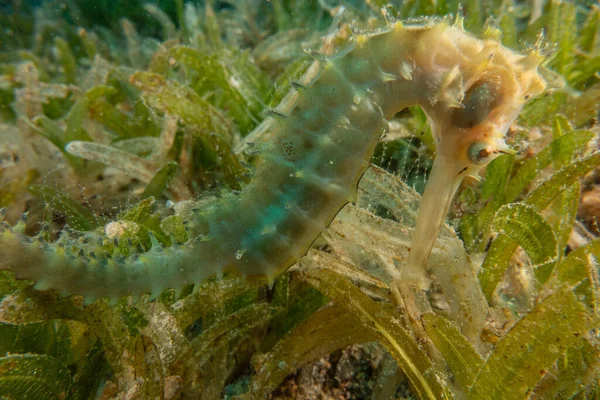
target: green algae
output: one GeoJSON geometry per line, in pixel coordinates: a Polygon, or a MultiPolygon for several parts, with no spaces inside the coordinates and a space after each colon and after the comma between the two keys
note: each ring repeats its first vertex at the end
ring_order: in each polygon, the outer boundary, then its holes
{"type": "MultiPolygon", "coordinates": [[[[530,5],[504,1],[483,2],[470,0],[463,3],[466,28],[491,37],[501,34],[502,44],[519,49],[534,44],[542,28],[546,33],[544,42],[555,43],[557,52],[547,65],[559,85],[547,96],[528,103],[519,122],[520,136],[539,131],[541,138],[531,140],[534,155],[503,155],[488,166],[483,185],[464,191],[460,203],[467,211],[457,217],[460,239],[446,226],[430,263],[443,299],[428,298],[421,331],[393,306],[388,284],[408,252],[418,199],[412,190],[381,170],[370,170],[362,181],[358,205],[345,208],[318,244],[321,248],[303,259],[301,269],[279,277],[271,289],[263,280],[248,281],[228,276],[180,292],[166,291],[156,302],[123,300],[114,308],[102,301],[84,308],[77,297],[61,299],[52,294],[36,292],[2,272],[0,278],[2,324],[0,328],[2,351],[15,354],[0,359],[16,370],[0,372],[0,395],[82,398],[111,394],[110,382],[116,383],[116,393],[144,398],[184,396],[209,399],[223,397],[229,385],[242,381],[241,398],[265,397],[299,367],[351,344],[377,340],[387,348],[419,397],[511,398],[593,396],[598,393],[598,345],[591,335],[600,307],[597,238],[565,255],[576,220],[581,178],[600,164],[598,153],[590,153],[589,144],[597,136],[599,43],[599,9],[562,1],[548,1],[537,19],[530,5]],[[528,291],[511,290],[509,276],[519,245],[525,250],[535,278],[528,291]],[[37,378],[28,388],[21,383],[34,372],[37,378]],[[484,23],[487,14],[493,14],[497,22],[484,23]]],[[[23,229],[36,234],[42,221],[52,223],[52,236],[61,235],[65,222],[82,233],[69,233],[85,242],[85,235],[102,238],[102,248],[119,246],[123,255],[184,243],[190,238],[185,202],[198,209],[195,198],[213,187],[241,189],[249,179],[252,158],[236,150],[249,134],[259,149],[264,108],[275,108],[310,66],[302,47],[316,48],[333,18],[335,2],[242,2],[234,12],[214,1],[198,6],[182,1],[158,5],[99,5],[97,17],[78,1],[68,2],[63,14],[45,5],[33,25],[19,15],[0,15],[1,24],[23,33],[6,40],[7,31],[0,32],[0,125],[5,133],[16,129],[30,147],[44,150],[37,158],[22,157],[17,174],[0,168],[0,204],[9,207],[9,223],[28,208],[31,217],[23,229]],[[138,228],[123,232],[116,244],[99,228],[107,221],[138,228]],[[55,157],[64,157],[67,174],[55,174],[55,157]],[[102,20],[107,27],[92,26],[102,20]]],[[[381,146],[374,161],[418,185],[428,167],[432,144],[423,113],[413,109],[392,121],[411,134],[427,133],[411,141],[390,135],[381,146]]],[[[390,4],[386,1],[342,2],[358,25],[384,8],[405,18],[446,14],[457,9],[456,1],[414,1],[390,4]]],[[[341,43],[347,25],[344,21],[338,37],[332,35],[331,43],[341,43]]],[[[230,196],[225,188],[213,194],[230,196]]]]}
{"type": "Polygon", "coordinates": [[[385,306],[377,304],[349,282],[332,272],[321,271],[318,275],[309,270],[306,279],[331,298],[335,300],[348,311],[355,315],[364,326],[369,329],[382,345],[385,346],[407,376],[417,396],[424,399],[435,399],[446,398],[447,394],[445,386],[440,376],[436,376],[429,359],[420,348],[409,332],[399,324],[395,316],[387,310],[385,306]]]}
{"type": "Polygon", "coordinates": [[[423,317],[424,326],[428,334],[433,342],[444,357],[447,362],[449,367],[458,383],[465,391],[469,390],[484,363],[482,356],[470,343],[468,339],[463,336],[458,328],[449,321],[442,317],[434,314],[425,314],[423,317]]]}
{"type": "Polygon", "coordinates": [[[476,378],[467,398],[476,399],[492,399],[496,398],[519,399],[526,397],[540,379],[540,372],[549,369],[558,357],[577,342],[581,335],[596,323],[593,317],[587,316],[582,305],[568,287],[555,293],[542,301],[526,316],[516,324],[498,344],[481,369],[476,378]]]}
{"type": "Polygon", "coordinates": [[[536,212],[535,208],[524,204],[516,204],[504,206],[496,213],[492,222],[492,229],[497,232],[510,238],[518,243],[525,250],[532,262],[536,265],[542,264],[550,261],[556,258],[557,254],[557,243],[552,229],[542,216],[536,212]]]}
{"type": "Polygon", "coordinates": [[[41,355],[14,355],[0,358],[0,393],[3,397],[12,398],[38,397],[39,398],[57,398],[64,397],[68,392],[71,382],[70,375],[68,369],[49,356],[41,355]]]}
{"type": "Polygon", "coordinates": [[[261,361],[252,384],[252,393],[259,398],[264,398],[281,384],[285,377],[292,373],[298,368],[314,360],[355,343],[361,343],[371,341],[375,339],[371,331],[358,321],[353,314],[347,312],[339,306],[335,305],[322,308],[315,312],[291,333],[277,343],[275,347],[269,352],[267,358],[261,361]],[[331,324],[339,328],[332,331],[330,328],[331,324]]]}
{"type": "Polygon", "coordinates": [[[69,216],[69,220],[73,227],[80,230],[88,231],[99,226],[100,220],[87,208],[81,205],[79,202],[75,201],[65,194],[60,192],[53,188],[41,185],[31,185],[27,188],[32,194],[40,198],[43,198],[47,204],[51,205],[53,209],[69,216]]]}

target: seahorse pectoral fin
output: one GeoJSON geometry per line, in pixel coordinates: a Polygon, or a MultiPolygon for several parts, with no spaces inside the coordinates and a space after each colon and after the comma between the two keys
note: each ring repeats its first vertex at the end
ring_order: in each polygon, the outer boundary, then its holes
{"type": "Polygon", "coordinates": [[[465,174],[459,164],[448,156],[438,155],[434,162],[420,205],[415,229],[412,236],[410,252],[407,261],[400,274],[399,279],[401,284],[415,286],[421,290],[427,290],[431,282],[427,272],[427,261],[455,194],[465,174]]]}

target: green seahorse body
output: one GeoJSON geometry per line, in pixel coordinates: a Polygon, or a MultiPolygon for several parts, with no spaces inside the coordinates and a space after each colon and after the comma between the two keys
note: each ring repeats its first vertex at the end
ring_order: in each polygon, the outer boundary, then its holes
{"type": "MultiPolygon", "coordinates": [[[[469,159],[466,149],[476,140],[491,154],[499,149],[503,143],[484,123],[491,122],[502,135],[517,116],[527,94],[538,94],[544,85],[536,81],[535,66],[524,65],[528,58],[511,52],[495,42],[478,40],[446,22],[438,22],[423,26],[404,26],[397,22],[379,31],[357,35],[338,56],[316,59],[321,67],[320,77],[306,87],[297,87],[300,96],[290,116],[280,116],[279,133],[261,156],[255,178],[236,199],[221,202],[218,206],[195,213],[189,229],[197,235],[184,244],[165,248],[155,245],[146,253],[125,257],[115,253],[111,255],[93,251],[95,245],[81,246],[65,236],[53,244],[31,239],[4,224],[0,237],[0,268],[13,271],[18,278],[35,280],[37,289],[56,289],[65,294],[82,294],[88,303],[102,296],[113,300],[129,295],[149,293],[154,297],[167,288],[181,289],[185,285],[199,283],[215,273],[230,271],[246,276],[262,274],[272,277],[286,269],[302,257],[343,206],[354,198],[358,183],[386,126],[386,121],[401,109],[414,104],[420,105],[431,119],[438,141],[438,157],[454,163],[445,163],[455,177],[475,173],[483,164],[469,159]],[[466,91],[478,78],[490,80],[484,95],[500,97],[496,101],[486,100],[485,115],[476,114],[477,127],[449,129],[453,136],[448,139],[440,133],[456,106],[463,100],[466,91]],[[496,52],[493,65],[501,71],[493,76],[476,67],[489,60],[490,47],[496,52]],[[477,135],[469,129],[480,129],[477,135]],[[522,71],[533,71],[529,76],[522,71]]],[[[478,99],[467,99],[469,107],[476,108],[478,99]]]]}

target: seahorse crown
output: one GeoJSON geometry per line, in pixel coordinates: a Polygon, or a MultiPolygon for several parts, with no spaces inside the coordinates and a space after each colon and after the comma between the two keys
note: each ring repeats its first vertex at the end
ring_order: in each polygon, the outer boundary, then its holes
{"type": "Polygon", "coordinates": [[[504,142],[505,133],[516,118],[527,100],[542,93],[546,87],[546,83],[537,70],[539,63],[539,53],[535,51],[525,56],[516,53],[504,47],[496,40],[479,40],[465,33],[461,26],[445,27],[439,25],[428,33],[436,36],[437,40],[423,40],[424,45],[414,53],[420,58],[414,62],[422,67],[422,74],[435,77],[429,81],[430,106],[425,102],[423,106],[431,120],[437,140],[439,141],[438,152],[443,152],[467,165],[477,167],[490,161],[493,155],[508,150],[504,142]]]}

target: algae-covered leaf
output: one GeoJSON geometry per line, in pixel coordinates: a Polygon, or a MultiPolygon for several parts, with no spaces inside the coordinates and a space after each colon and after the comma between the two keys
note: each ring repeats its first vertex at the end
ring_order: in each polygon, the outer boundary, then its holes
{"type": "Polygon", "coordinates": [[[155,244],[153,240],[157,240],[164,245],[171,245],[170,239],[161,228],[161,218],[151,213],[155,203],[154,197],[147,197],[142,200],[135,206],[119,214],[116,218],[120,221],[129,221],[135,223],[140,229],[132,233],[138,238],[146,249],[148,249],[155,244]]]}
{"type": "Polygon", "coordinates": [[[53,120],[45,116],[39,116],[34,118],[32,122],[39,127],[38,133],[42,134],[45,137],[59,149],[64,152],[64,148],[66,143],[64,141],[64,132],[57,123],[53,120]]]}
{"type": "Polygon", "coordinates": [[[186,368],[184,379],[188,380],[188,385],[196,385],[199,390],[197,398],[214,400],[221,399],[221,392],[228,376],[229,366],[231,361],[229,355],[237,353],[236,345],[246,337],[255,335],[254,330],[265,328],[270,316],[268,303],[262,302],[249,305],[223,317],[207,329],[203,330],[202,334],[191,341],[191,353],[183,355],[180,361],[186,368]]]}
{"type": "Polygon", "coordinates": [[[60,37],[55,39],[55,44],[56,48],[58,57],[61,63],[65,83],[71,84],[74,83],[77,77],[77,67],[76,60],[67,41],[60,37]]]}
{"type": "Polygon", "coordinates": [[[185,228],[184,222],[182,218],[176,215],[172,215],[162,220],[160,227],[165,233],[173,237],[177,242],[183,243],[187,241],[189,237],[185,228]]]}
{"type": "MultiPolygon", "coordinates": [[[[594,137],[594,132],[579,130],[563,134],[557,138],[535,156],[524,161],[506,186],[505,198],[507,202],[512,202],[526,189],[539,174],[541,170],[545,168],[554,160],[563,165],[567,160],[571,160],[576,156],[582,154],[590,140],[594,137]]],[[[555,120],[556,126],[562,126],[559,119],[555,120]]]]}
{"type": "Polygon", "coordinates": [[[167,187],[167,186],[177,171],[178,169],[178,164],[175,162],[169,162],[159,169],[154,176],[150,181],[146,187],[141,197],[143,198],[152,197],[157,197],[161,196],[167,187]]]}
{"type": "Polygon", "coordinates": [[[65,132],[55,121],[45,116],[39,116],[34,118],[32,122],[39,129],[35,129],[35,131],[43,136],[56,146],[63,154],[66,159],[73,169],[74,171],[78,172],[85,171],[84,161],[67,153],[65,149],[66,144],[65,139],[65,132]]]}
{"type": "Polygon", "coordinates": [[[434,343],[443,356],[458,383],[466,391],[474,381],[477,374],[484,362],[481,356],[471,344],[468,339],[461,334],[457,327],[445,318],[431,313],[422,315],[425,329],[429,337],[434,343]]]}
{"type": "Polygon", "coordinates": [[[145,129],[140,129],[128,115],[121,111],[114,105],[110,103],[105,99],[99,98],[92,102],[89,107],[89,117],[94,120],[102,124],[121,137],[127,138],[152,135],[152,131],[145,129]]]}
{"type": "MultiPolygon", "coordinates": [[[[557,44],[556,53],[550,63],[553,69],[562,74],[567,72],[571,67],[575,53],[574,51],[577,40],[576,36],[578,31],[577,26],[577,4],[559,0],[552,0],[547,3],[539,22],[543,23],[547,41],[557,44]]],[[[532,34],[537,35],[538,26],[531,23],[529,27],[532,34]]]]}
{"type": "Polygon", "coordinates": [[[58,320],[54,319],[44,320],[45,314],[39,310],[28,310],[24,313],[22,309],[18,312],[3,311],[3,320],[14,320],[14,323],[0,323],[0,354],[22,354],[27,353],[44,354],[56,358],[57,361],[71,366],[73,371],[78,370],[83,363],[85,356],[96,343],[96,337],[91,335],[88,326],[82,323],[70,320],[58,320]],[[28,323],[29,320],[40,320],[28,323]]]}
{"type": "Polygon", "coordinates": [[[66,194],[61,192],[55,188],[42,185],[32,185],[27,189],[35,196],[44,200],[46,204],[50,204],[52,208],[64,214],[68,219],[69,224],[76,229],[81,230],[88,231],[98,226],[99,220],[92,211],[71,198],[66,194]]]}
{"type": "Polygon", "coordinates": [[[578,159],[564,167],[539,184],[524,200],[525,203],[536,207],[539,209],[543,209],[549,205],[552,200],[569,187],[577,180],[585,175],[595,168],[600,164],[600,152],[595,152],[588,156],[578,159]]]}
{"type": "Polygon", "coordinates": [[[571,124],[568,120],[564,115],[556,115],[552,123],[552,135],[554,138],[558,138],[563,135],[574,130],[571,124]]]}
{"type": "Polygon", "coordinates": [[[508,266],[513,254],[519,245],[523,247],[533,263],[537,265],[548,263],[556,258],[557,252],[556,238],[550,226],[536,211],[533,207],[520,203],[513,203],[502,207],[496,214],[492,223],[493,229],[499,233],[492,243],[483,264],[480,279],[482,289],[487,299],[491,301],[496,286],[508,266]]]}
{"type": "Polygon", "coordinates": [[[40,81],[45,82],[49,81],[49,77],[48,73],[45,68],[45,66],[41,59],[33,51],[27,50],[21,50],[18,52],[19,58],[23,61],[29,61],[33,63],[38,71],[40,79],[40,81]]]}
{"type": "Polygon", "coordinates": [[[591,327],[594,321],[573,293],[567,288],[558,291],[542,301],[510,330],[500,341],[481,369],[472,388],[467,397],[474,400],[497,399],[515,400],[525,398],[542,376],[567,349],[576,344],[582,334],[591,327]]]}
{"type": "Polygon", "coordinates": [[[90,33],[81,27],[79,31],[79,36],[83,47],[88,60],[94,60],[98,52],[99,41],[97,36],[95,32],[90,33]]]}
{"type": "Polygon", "coordinates": [[[214,312],[226,301],[246,294],[252,292],[256,292],[257,288],[263,286],[264,282],[257,279],[246,282],[244,279],[227,277],[217,281],[208,281],[200,285],[195,293],[179,300],[171,306],[171,311],[178,322],[180,326],[186,327],[190,325],[199,318],[214,312]]]}
{"type": "Polygon", "coordinates": [[[486,170],[486,178],[482,185],[482,195],[484,199],[498,197],[503,198],[502,194],[513,169],[514,161],[514,156],[506,154],[499,157],[492,161],[488,166],[486,170]]]}
{"type": "Polygon", "coordinates": [[[144,314],[136,307],[127,306],[123,308],[121,312],[121,318],[123,322],[129,331],[132,337],[137,337],[140,333],[141,329],[145,328],[148,324],[144,314]]]}
{"type": "Polygon", "coordinates": [[[151,215],[153,207],[155,203],[155,199],[151,197],[142,200],[138,204],[123,212],[117,215],[117,219],[129,221],[137,223],[141,223],[151,215]]]}
{"type": "Polygon", "coordinates": [[[581,61],[578,62],[577,67],[569,76],[569,80],[572,85],[577,88],[581,87],[585,88],[586,81],[587,82],[595,77],[600,69],[600,56],[591,56],[587,57],[582,57],[581,61]]]}
{"type": "Polygon", "coordinates": [[[93,332],[97,335],[103,346],[105,358],[111,368],[115,378],[119,386],[125,388],[131,385],[136,376],[131,373],[134,369],[132,357],[124,357],[125,354],[134,354],[134,339],[131,335],[130,330],[119,312],[121,310],[109,306],[105,301],[97,301],[87,308],[86,312],[83,316],[85,322],[89,324],[93,332]]]}
{"type": "Polygon", "coordinates": [[[273,83],[271,77],[257,65],[249,50],[236,51],[227,59],[234,76],[238,79],[231,82],[239,85],[238,89],[246,101],[246,106],[256,115],[260,114],[265,108],[265,103],[273,89],[273,83]]]}
{"type": "Polygon", "coordinates": [[[445,398],[446,392],[441,376],[436,374],[432,363],[413,338],[399,323],[398,319],[383,304],[377,303],[371,299],[350,282],[331,271],[306,269],[304,272],[306,280],[338,304],[355,315],[365,327],[369,328],[377,339],[392,355],[408,378],[415,393],[422,399],[436,399],[445,398]]]}
{"type": "MultiPolygon", "coordinates": [[[[359,259],[360,249],[357,248],[357,254],[350,255],[340,246],[344,246],[339,238],[330,237],[327,240],[330,245],[336,248],[337,257],[333,255],[315,249],[306,255],[303,260],[311,265],[311,268],[316,268],[330,270],[335,272],[361,288],[374,297],[378,298],[389,299],[389,287],[384,281],[389,281],[389,270],[386,275],[379,270],[369,268],[365,263],[361,266],[343,261],[343,255],[348,254],[354,259],[359,259]]],[[[348,245],[350,248],[364,245],[359,236],[365,232],[354,231],[352,225],[348,224],[344,226],[350,229],[349,234],[357,233],[357,240],[348,245]]],[[[355,208],[350,211],[355,211],[360,215],[364,216],[369,214],[363,210],[355,208]]],[[[345,215],[346,217],[357,216],[349,212],[345,215]]],[[[372,262],[375,263],[378,254],[376,252],[372,262]]],[[[342,229],[338,225],[337,229],[342,229]]]]}
{"type": "Polygon", "coordinates": [[[352,344],[361,343],[374,340],[375,337],[371,331],[358,321],[358,319],[341,306],[335,304],[329,307],[324,308],[312,314],[309,318],[294,329],[284,338],[278,342],[261,363],[253,380],[251,388],[253,397],[264,398],[282,382],[284,378],[297,369],[310,362],[352,344]]]}
{"type": "MultiPolygon", "coordinates": [[[[309,285],[305,285],[309,288],[297,289],[289,296],[289,302],[283,310],[276,308],[277,304],[272,301],[271,306],[274,311],[274,317],[269,326],[269,332],[265,337],[262,343],[262,349],[268,350],[286,334],[309,317],[325,304],[329,301],[323,294],[309,285]]],[[[281,302],[283,295],[279,294],[280,298],[275,300],[279,300],[281,302]]]]}
{"type": "Polygon", "coordinates": [[[596,46],[598,38],[598,34],[600,30],[600,8],[596,7],[596,8],[591,9],[587,16],[586,21],[582,28],[579,32],[579,48],[585,52],[590,53],[596,50],[596,46]]]}
{"type": "Polygon", "coordinates": [[[598,110],[600,110],[600,82],[594,84],[590,83],[587,87],[585,91],[581,92],[580,95],[572,99],[564,105],[564,113],[574,125],[582,125],[593,122],[593,116],[597,114],[598,110]]]}
{"type": "Polygon", "coordinates": [[[202,376],[198,383],[199,388],[198,395],[198,399],[215,400],[221,400],[223,389],[226,383],[228,375],[229,347],[226,337],[220,337],[214,344],[210,352],[210,357],[208,357],[206,362],[202,369],[202,376]]]}
{"type": "Polygon", "coordinates": [[[206,35],[214,49],[218,49],[223,48],[223,43],[221,39],[222,35],[222,28],[220,25],[212,5],[213,1],[211,0],[206,2],[204,20],[204,27],[206,31],[206,35]]]}
{"type": "Polygon", "coordinates": [[[141,38],[135,26],[129,19],[125,18],[121,18],[120,23],[124,36],[126,40],[127,49],[127,53],[130,64],[136,69],[140,69],[144,63],[143,52],[141,46],[141,38]]]}
{"type": "Polygon", "coordinates": [[[517,242],[526,252],[534,264],[538,265],[549,261],[555,258],[557,254],[556,241],[552,228],[534,208],[524,204],[516,203],[501,207],[496,214],[492,223],[492,227],[496,232],[504,234],[517,242]]]}
{"type": "Polygon", "coordinates": [[[597,239],[579,248],[568,254],[556,267],[556,276],[559,281],[572,285],[579,284],[575,292],[581,296],[582,301],[593,309],[598,313],[600,310],[600,279],[598,275],[600,255],[600,239],[597,239]]]}
{"type": "Polygon", "coordinates": [[[133,366],[137,384],[136,387],[135,397],[146,399],[157,399],[161,398],[164,392],[164,370],[156,347],[150,338],[144,335],[136,335],[134,343],[133,366]]]}
{"type": "Polygon", "coordinates": [[[168,113],[179,118],[186,123],[202,130],[204,135],[215,134],[224,139],[229,141],[231,137],[230,127],[231,123],[223,114],[191,89],[172,80],[167,79],[161,75],[147,72],[137,72],[131,76],[130,81],[133,85],[144,92],[143,97],[150,106],[160,111],[168,113]]]}
{"type": "Polygon", "coordinates": [[[0,271],[0,301],[6,296],[19,290],[25,289],[29,285],[27,281],[19,280],[15,279],[14,275],[7,271],[0,271]]]}
{"type": "Polygon", "coordinates": [[[518,34],[516,20],[517,22],[516,16],[514,11],[515,7],[513,0],[504,0],[500,9],[500,13],[498,17],[498,26],[500,27],[502,34],[502,43],[506,46],[512,48],[516,48],[519,39],[518,34]]]}
{"type": "Polygon", "coordinates": [[[157,6],[153,4],[147,3],[143,7],[147,12],[159,22],[162,27],[163,31],[163,39],[167,40],[175,38],[177,34],[177,31],[175,25],[167,13],[166,13],[157,6]]]}
{"type": "Polygon", "coordinates": [[[488,166],[486,172],[486,179],[482,186],[482,199],[488,202],[482,207],[474,217],[473,222],[467,218],[461,222],[461,232],[471,230],[475,230],[470,234],[476,240],[472,241],[465,241],[467,248],[471,248],[479,243],[486,243],[490,233],[489,230],[490,223],[496,212],[502,205],[506,203],[505,194],[507,191],[507,187],[515,162],[515,157],[512,155],[504,155],[492,161],[488,166]]]}
{"type": "Polygon", "coordinates": [[[73,377],[73,385],[71,389],[70,399],[77,400],[84,400],[92,398],[101,382],[98,377],[110,372],[103,356],[102,344],[96,343],[87,354],[82,366],[79,370],[73,377]]]}
{"type": "Polygon", "coordinates": [[[112,147],[140,156],[144,156],[148,155],[157,149],[161,145],[160,139],[152,137],[142,137],[138,138],[127,139],[118,141],[112,143],[112,147]]]}
{"type": "MultiPolygon", "coordinates": [[[[558,276],[561,281],[571,284],[575,284],[584,279],[588,278],[587,273],[581,275],[574,271],[574,265],[586,259],[590,256],[600,259],[600,239],[595,240],[578,248],[567,255],[557,270],[558,276]]],[[[587,265],[587,260],[583,263],[587,265]]]]}
{"type": "Polygon", "coordinates": [[[116,95],[120,92],[115,87],[103,85],[101,84],[91,88],[85,93],[85,97],[90,103],[94,103],[100,99],[116,95]]]}
{"type": "Polygon", "coordinates": [[[131,75],[131,81],[135,87],[143,91],[143,98],[152,109],[176,117],[188,126],[194,137],[200,139],[206,145],[204,149],[205,153],[199,157],[216,157],[218,167],[224,171],[224,180],[230,187],[239,188],[239,180],[245,180],[244,176],[245,168],[241,165],[240,161],[232,152],[230,146],[232,138],[232,123],[222,113],[190,88],[157,74],[145,72],[139,72],[131,75]]]}
{"type": "Polygon", "coordinates": [[[199,354],[208,353],[214,350],[213,345],[223,336],[235,337],[242,334],[242,331],[246,331],[260,324],[267,322],[269,315],[268,304],[263,302],[252,304],[228,315],[227,316],[211,326],[191,342],[194,351],[199,354]]]}
{"type": "Polygon", "coordinates": [[[44,355],[25,354],[27,355],[13,355],[0,358],[0,397],[10,399],[58,399],[65,398],[71,384],[71,378],[68,368],[52,357],[44,355]]]}
{"type": "MultiPolygon", "coordinates": [[[[575,395],[585,393],[589,388],[591,382],[597,377],[600,372],[598,369],[598,362],[600,355],[599,349],[593,347],[586,338],[581,338],[575,345],[571,347],[557,360],[555,368],[548,371],[541,382],[537,386],[531,398],[546,399],[570,399],[587,398],[575,395]]],[[[588,399],[596,397],[589,396],[588,399]]]]}
{"type": "Polygon", "coordinates": [[[91,141],[91,138],[83,128],[84,122],[88,115],[89,101],[87,98],[81,98],[73,104],[66,118],[66,127],[64,141],[66,143],[73,141],[91,141]]]}
{"type": "MultiPolygon", "coordinates": [[[[548,96],[538,98],[531,101],[525,106],[520,116],[520,120],[527,126],[532,127],[542,123],[547,120],[548,115],[552,115],[565,106],[568,100],[569,100],[567,94],[560,91],[558,91],[548,96]]],[[[570,121],[574,119],[569,116],[570,121]]]]}
{"type": "Polygon", "coordinates": [[[564,191],[561,195],[554,203],[552,207],[554,214],[549,218],[549,222],[553,223],[554,230],[556,234],[558,255],[558,262],[563,256],[572,230],[576,220],[577,216],[581,186],[578,181],[568,189],[564,191]]]}
{"type": "MultiPolygon", "coordinates": [[[[523,201],[524,204],[532,206],[539,210],[544,209],[561,193],[568,189],[578,179],[588,173],[600,164],[600,153],[596,152],[586,157],[576,160],[553,174],[537,186],[523,201]]],[[[488,301],[491,301],[494,290],[508,265],[513,253],[517,248],[517,243],[506,235],[500,234],[493,241],[485,260],[479,277],[482,289],[488,301]]]]}
{"type": "Polygon", "coordinates": [[[247,132],[253,127],[259,114],[262,110],[262,104],[246,91],[241,90],[243,84],[229,66],[215,55],[206,55],[195,49],[183,46],[176,46],[169,51],[172,58],[192,72],[188,74],[193,81],[191,87],[201,94],[216,90],[220,100],[217,104],[223,106],[222,108],[227,109],[242,131],[247,132]]]}
{"type": "Polygon", "coordinates": [[[85,93],[85,98],[88,104],[87,110],[89,118],[102,124],[122,138],[128,138],[158,136],[158,128],[144,103],[141,100],[129,93],[131,90],[126,84],[121,81],[124,77],[116,76],[111,83],[116,87],[102,85],[94,86],[85,93]],[[117,103],[124,100],[128,97],[133,104],[133,113],[126,113],[122,104],[117,103]]]}
{"type": "Polygon", "coordinates": [[[66,148],[68,153],[85,159],[94,161],[117,168],[127,174],[144,182],[150,182],[158,169],[156,165],[152,162],[132,154],[126,151],[102,144],[82,141],[73,141],[68,144],[66,148]]]}
{"type": "Polygon", "coordinates": [[[518,249],[518,243],[513,240],[509,237],[500,233],[493,241],[488,251],[480,272],[479,278],[482,290],[489,303],[492,303],[493,293],[498,283],[501,279],[505,271],[508,266],[513,254],[518,249]]]}

